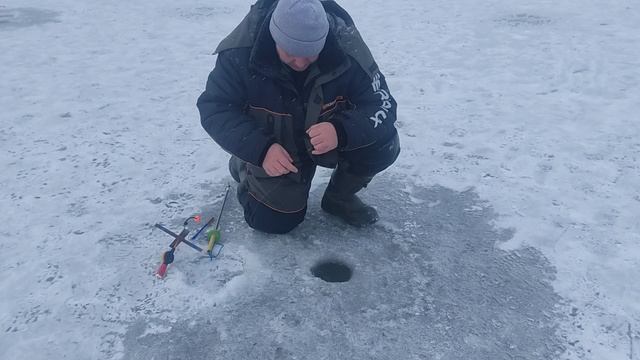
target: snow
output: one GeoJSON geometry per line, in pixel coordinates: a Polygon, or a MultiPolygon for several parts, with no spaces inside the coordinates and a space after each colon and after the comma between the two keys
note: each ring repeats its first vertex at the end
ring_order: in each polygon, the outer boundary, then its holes
{"type": "MultiPolygon", "coordinates": [[[[246,14],[250,1],[100,2],[9,0],[0,5],[0,162],[0,195],[2,254],[0,261],[0,358],[121,358],[126,355],[125,332],[140,321],[143,339],[169,332],[177,321],[196,318],[206,311],[285,278],[273,271],[257,244],[265,239],[245,228],[237,208],[232,208],[222,237],[243,234],[235,246],[229,242],[216,262],[194,255],[189,248],[179,249],[166,281],[155,280],[152,275],[170,237],[151,228],[158,221],[177,231],[185,217],[204,211],[208,217],[218,212],[227,177],[227,156],[201,129],[195,102],[214,63],[213,48],[246,14]]],[[[396,183],[397,190],[407,192],[407,203],[435,211],[448,205],[441,199],[427,199],[414,188],[439,186],[457,192],[475,192],[483,202],[465,204],[469,217],[490,207],[498,216],[491,225],[512,231],[510,239],[495,243],[496,249],[509,253],[532,248],[544,256],[555,272],[551,286],[562,300],[557,306],[565,359],[630,359],[631,342],[640,338],[640,226],[637,219],[640,212],[640,126],[637,119],[640,95],[640,10],[634,1],[478,1],[341,1],[352,16],[380,66],[399,105],[398,127],[404,152],[387,174],[407,180],[396,183]]],[[[382,227],[394,235],[430,221],[419,214],[400,223],[383,215],[382,227]]],[[[312,191],[321,191],[330,173],[319,171],[312,191]]],[[[481,348],[486,339],[470,334],[466,341],[481,348]]],[[[270,319],[273,329],[287,327],[285,318],[270,319]]],[[[291,240],[284,238],[282,253],[286,258],[291,240]]],[[[412,248],[394,237],[400,252],[412,248]]],[[[292,267],[290,271],[300,276],[308,270],[292,267]]],[[[313,248],[324,240],[311,237],[313,248]]]]}

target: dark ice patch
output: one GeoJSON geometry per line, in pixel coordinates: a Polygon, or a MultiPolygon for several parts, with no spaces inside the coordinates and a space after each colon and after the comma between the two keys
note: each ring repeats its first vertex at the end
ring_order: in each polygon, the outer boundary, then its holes
{"type": "Polygon", "coordinates": [[[231,14],[235,11],[231,8],[227,7],[196,7],[194,8],[180,8],[176,9],[173,13],[178,15],[183,18],[191,20],[201,20],[219,17],[231,14]]]}
{"type": "Polygon", "coordinates": [[[102,245],[108,248],[116,247],[120,248],[133,245],[137,241],[134,237],[129,234],[108,234],[108,235],[98,240],[98,244],[102,245]]]}
{"type": "Polygon", "coordinates": [[[86,205],[86,201],[82,200],[84,201],[80,201],[72,203],[67,205],[66,213],[74,217],[80,217],[88,214],[88,211],[86,205]]]}
{"type": "MultiPolygon", "coordinates": [[[[502,251],[495,246],[511,238],[514,231],[496,228],[491,224],[497,215],[472,191],[457,192],[440,186],[426,188],[412,185],[403,179],[382,176],[375,179],[362,196],[364,200],[376,206],[381,216],[380,223],[365,229],[354,229],[318,209],[323,187],[311,193],[307,220],[290,234],[280,236],[260,234],[244,225],[242,212],[235,199],[229,202],[222,225],[226,250],[242,247],[259,258],[259,272],[247,278],[257,278],[213,308],[203,309],[202,314],[175,323],[167,333],[142,335],[141,323],[132,324],[124,337],[124,358],[198,359],[203,358],[268,359],[290,358],[383,359],[555,359],[565,349],[556,323],[562,317],[556,309],[561,299],[550,286],[556,271],[539,251],[525,247],[516,251],[502,251]],[[309,269],[323,259],[340,259],[357,270],[348,282],[337,284],[325,282],[313,276],[309,269]]],[[[191,271],[207,272],[207,262],[187,263],[186,251],[179,260],[183,269],[192,266],[191,271]]],[[[225,252],[213,263],[225,261],[225,252]]],[[[214,272],[209,274],[210,281],[217,280],[214,272]]]]}
{"type": "Polygon", "coordinates": [[[494,20],[496,23],[512,27],[533,26],[542,26],[551,23],[551,19],[536,15],[521,13],[508,16],[498,19],[494,20]]]}
{"type": "Polygon", "coordinates": [[[0,30],[26,27],[48,23],[53,22],[59,22],[57,19],[59,13],[52,11],[34,8],[8,8],[0,7],[0,30]]]}

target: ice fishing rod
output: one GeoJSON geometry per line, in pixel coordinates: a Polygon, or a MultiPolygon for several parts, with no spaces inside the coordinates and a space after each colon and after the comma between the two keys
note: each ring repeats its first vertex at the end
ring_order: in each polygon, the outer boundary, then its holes
{"type": "Polygon", "coordinates": [[[184,221],[182,230],[178,235],[160,224],[155,224],[156,227],[173,237],[175,239],[169,244],[170,250],[164,252],[162,256],[162,261],[155,274],[159,278],[164,278],[166,274],[168,267],[174,260],[174,254],[177,247],[180,243],[184,243],[197,251],[208,255],[211,260],[219,255],[224,245],[218,243],[221,237],[219,229],[220,219],[224,210],[230,187],[230,185],[227,185],[223,202],[216,224],[215,228],[206,231],[208,242],[207,251],[192,242],[201,234],[203,230],[210,226],[217,217],[212,217],[191,237],[190,241],[186,239],[189,232],[187,228],[189,221],[193,220],[197,223],[201,222],[201,217],[197,215],[189,217],[184,221]]]}
{"type": "MultiPolygon", "coordinates": [[[[212,261],[213,259],[213,253],[214,248],[217,244],[221,237],[219,227],[221,218],[224,210],[228,195],[230,187],[230,185],[227,185],[224,198],[223,203],[221,207],[219,215],[216,222],[215,228],[207,230],[208,246],[207,253],[212,261]]],[[[222,248],[220,248],[219,253],[222,248]]],[[[224,246],[220,244],[220,246],[224,246]]]]}

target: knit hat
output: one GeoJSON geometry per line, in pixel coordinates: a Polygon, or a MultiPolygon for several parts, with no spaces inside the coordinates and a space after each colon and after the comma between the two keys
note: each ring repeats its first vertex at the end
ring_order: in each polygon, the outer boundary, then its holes
{"type": "Polygon", "coordinates": [[[309,57],[318,55],[323,49],[329,29],[329,23],[324,8],[319,0],[279,0],[273,12],[269,26],[270,32],[276,44],[291,56],[309,57]]]}

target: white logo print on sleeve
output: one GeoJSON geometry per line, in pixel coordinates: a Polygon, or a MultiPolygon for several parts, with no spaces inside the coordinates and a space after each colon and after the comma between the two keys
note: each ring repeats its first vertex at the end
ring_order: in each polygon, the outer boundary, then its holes
{"type": "Polygon", "coordinates": [[[374,93],[380,95],[382,103],[380,107],[381,109],[374,114],[370,119],[374,124],[374,129],[385,120],[389,111],[392,107],[389,94],[386,90],[381,88],[381,84],[380,80],[381,78],[380,73],[376,73],[373,79],[372,85],[374,93]]]}

